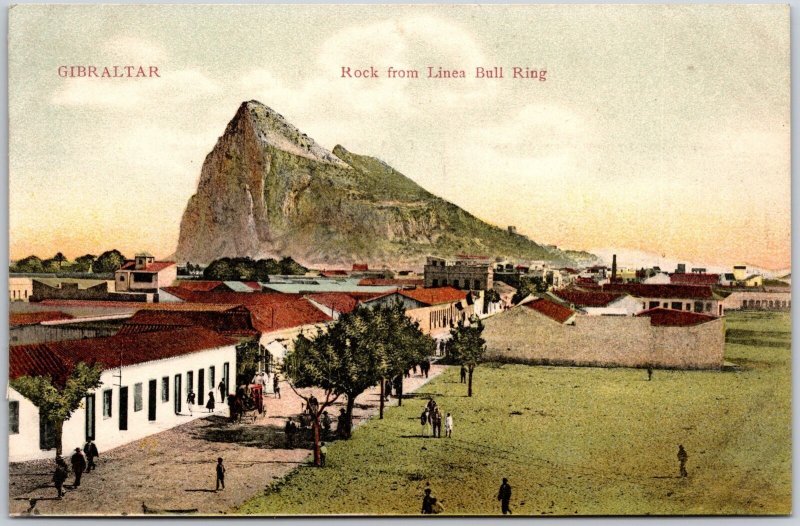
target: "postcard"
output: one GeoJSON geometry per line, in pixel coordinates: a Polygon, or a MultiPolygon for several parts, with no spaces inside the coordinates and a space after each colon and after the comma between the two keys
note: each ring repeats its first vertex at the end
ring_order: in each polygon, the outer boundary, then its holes
{"type": "Polygon", "coordinates": [[[7,388],[10,516],[549,516],[790,515],[792,510],[790,124],[789,9],[787,5],[15,5],[9,9],[9,374],[7,388]]]}

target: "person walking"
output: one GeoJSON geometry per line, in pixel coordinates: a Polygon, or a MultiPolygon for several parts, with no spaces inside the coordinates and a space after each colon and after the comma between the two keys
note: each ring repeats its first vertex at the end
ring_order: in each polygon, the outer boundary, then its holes
{"type": "Polygon", "coordinates": [[[427,409],[424,409],[420,416],[420,422],[422,429],[422,437],[426,437],[427,436],[428,414],[427,409]]]}
{"type": "Polygon", "coordinates": [[[460,383],[467,383],[467,371],[466,367],[462,364],[460,370],[460,383]]]}
{"type": "Polygon", "coordinates": [[[208,396],[208,400],[206,404],[206,410],[207,408],[209,413],[210,413],[214,412],[215,408],[215,404],[214,393],[213,391],[209,391],[208,396]]]}
{"type": "Polygon", "coordinates": [[[224,403],[227,398],[226,387],[224,380],[221,380],[218,385],[217,388],[219,392],[220,402],[224,403]]]}
{"type": "Polygon", "coordinates": [[[273,379],[273,389],[275,397],[280,399],[281,398],[279,382],[279,375],[275,372],[273,379]]]}
{"type": "Polygon", "coordinates": [[[89,473],[92,469],[96,469],[94,459],[100,456],[97,448],[93,441],[92,437],[89,437],[83,448],[84,453],[87,460],[87,465],[86,472],[89,473]]]}
{"type": "Polygon", "coordinates": [[[63,458],[56,458],[56,467],[53,476],[53,481],[58,493],[56,498],[61,499],[65,493],[63,489],[63,485],[67,478],[68,477],[67,466],[63,458]]]}
{"type": "Polygon", "coordinates": [[[512,489],[510,485],[507,478],[503,478],[501,486],[500,486],[497,498],[501,503],[501,510],[503,514],[512,514],[509,505],[512,493],[512,489]]]}
{"type": "Polygon", "coordinates": [[[423,497],[421,513],[424,514],[434,514],[433,507],[436,502],[435,498],[431,496],[431,489],[427,487],[424,491],[424,497],[423,497]]]}
{"type": "Polygon", "coordinates": [[[83,453],[80,448],[75,448],[73,455],[71,457],[71,463],[73,471],[75,477],[73,485],[73,488],[76,488],[80,486],[81,478],[83,473],[87,467],[87,463],[83,453]]]}
{"type": "Polygon", "coordinates": [[[653,373],[653,370],[651,366],[648,366],[647,369],[648,382],[652,380],[653,373]]]}
{"type": "Polygon", "coordinates": [[[453,423],[453,418],[451,414],[452,413],[447,413],[445,420],[445,431],[446,437],[450,438],[452,437],[453,423]]]}
{"type": "Polygon", "coordinates": [[[688,473],[686,469],[686,463],[688,459],[688,455],[682,444],[679,444],[679,447],[677,457],[679,461],[680,465],[680,477],[684,478],[688,476],[688,473]]]}
{"type": "Polygon", "coordinates": [[[220,488],[224,490],[225,488],[225,484],[224,479],[226,470],[223,464],[223,458],[219,457],[217,460],[216,471],[216,487],[215,491],[218,491],[220,488]]]}

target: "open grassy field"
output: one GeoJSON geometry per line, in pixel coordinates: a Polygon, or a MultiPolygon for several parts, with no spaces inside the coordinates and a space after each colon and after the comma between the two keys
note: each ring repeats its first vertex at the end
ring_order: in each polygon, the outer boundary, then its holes
{"type": "Polygon", "coordinates": [[[428,483],[448,514],[499,514],[496,494],[502,477],[508,477],[513,490],[511,507],[515,514],[547,515],[662,514],[786,514],[791,512],[791,316],[781,313],[733,313],[727,317],[728,337],[726,359],[743,367],[738,371],[656,371],[650,383],[643,370],[481,364],[475,371],[475,396],[466,398],[466,387],[458,381],[458,368],[451,368],[398,408],[391,408],[383,421],[375,420],[357,429],[352,440],[330,445],[327,468],[300,468],[284,482],[243,505],[237,512],[255,514],[419,514],[423,490],[428,483]],[[453,439],[421,438],[418,417],[428,393],[433,395],[442,409],[455,415],[453,439]],[[688,451],[688,478],[680,479],[677,452],[679,442],[688,451]]]}

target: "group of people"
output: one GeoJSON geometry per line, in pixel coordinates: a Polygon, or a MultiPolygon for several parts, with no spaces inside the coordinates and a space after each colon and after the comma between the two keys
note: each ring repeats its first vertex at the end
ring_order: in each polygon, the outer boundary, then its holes
{"type": "MultiPolygon", "coordinates": [[[[443,512],[444,508],[437,498],[432,496],[432,491],[429,487],[425,487],[421,512],[423,514],[438,514],[443,512]]],[[[504,514],[512,514],[510,507],[510,502],[512,494],[512,489],[507,478],[503,478],[497,495],[497,499],[501,504],[501,512],[504,514]]]]}
{"type": "MultiPolygon", "coordinates": [[[[216,403],[214,395],[214,390],[208,392],[207,398],[208,397],[207,401],[205,405],[207,412],[212,413],[215,409],[216,403]]],[[[193,413],[193,407],[196,403],[196,395],[193,390],[189,389],[186,402],[190,415],[194,414],[193,413]]],[[[220,382],[223,387],[220,388],[220,392],[222,392],[224,388],[224,383],[220,382]]]]}
{"type": "MultiPolygon", "coordinates": [[[[70,458],[71,467],[75,477],[72,488],[77,489],[80,485],[82,476],[84,472],[88,473],[97,468],[94,460],[100,456],[97,447],[92,438],[89,438],[83,448],[75,448],[74,452],[70,458]]],[[[66,493],[64,490],[64,484],[68,477],[68,468],[66,462],[61,456],[56,459],[56,466],[53,477],[53,481],[57,492],[57,496],[60,500],[66,493]]]]}
{"type": "Polygon", "coordinates": [[[451,438],[453,427],[453,416],[448,412],[444,418],[437,404],[430,396],[428,402],[420,416],[420,422],[422,429],[422,436],[427,438],[429,428],[432,437],[441,438],[442,424],[444,423],[446,437],[451,438]]]}

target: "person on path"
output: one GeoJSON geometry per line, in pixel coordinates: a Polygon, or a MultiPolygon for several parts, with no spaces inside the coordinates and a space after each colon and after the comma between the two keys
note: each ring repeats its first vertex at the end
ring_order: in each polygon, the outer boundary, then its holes
{"type": "Polygon", "coordinates": [[[652,367],[648,366],[647,369],[648,381],[652,381],[653,371],[652,367]]]}
{"type": "Polygon", "coordinates": [[[56,461],[56,468],[52,479],[56,488],[58,493],[56,498],[61,499],[65,493],[63,489],[63,485],[67,478],[68,474],[67,470],[67,466],[63,458],[59,457],[56,461]]]}
{"type": "Polygon", "coordinates": [[[327,410],[324,410],[322,416],[322,420],[321,422],[323,430],[323,435],[326,439],[330,437],[332,422],[329,414],[327,410]]]}
{"type": "Polygon", "coordinates": [[[195,393],[190,389],[187,396],[187,406],[189,410],[190,414],[190,417],[193,413],[193,407],[195,403],[195,393]]]}
{"type": "Polygon", "coordinates": [[[460,383],[467,383],[467,371],[466,367],[462,364],[460,370],[460,383]]]}
{"type": "Polygon", "coordinates": [[[279,383],[279,377],[277,373],[276,372],[273,378],[273,389],[275,397],[280,399],[281,397],[279,383]]]}
{"type": "Polygon", "coordinates": [[[424,437],[428,436],[427,435],[428,416],[428,412],[427,409],[424,409],[420,416],[420,423],[422,428],[422,432],[421,436],[424,437]]]}
{"type": "Polygon", "coordinates": [[[497,500],[501,501],[501,510],[503,514],[512,514],[509,505],[512,493],[511,487],[508,482],[507,478],[503,478],[502,483],[499,489],[497,500]]]}
{"type": "Polygon", "coordinates": [[[225,489],[225,484],[224,480],[225,476],[225,468],[223,464],[223,458],[219,457],[217,460],[216,471],[216,487],[215,491],[218,491],[220,488],[220,485],[223,490],[225,489]]]}
{"type": "Polygon", "coordinates": [[[688,459],[688,455],[686,451],[683,446],[679,444],[679,448],[677,456],[680,464],[680,477],[684,478],[688,476],[688,473],[686,469],[686,463],[688,459]]]}
{"type": "Polygon", "coordinates": [[[321,442],[320,451],[320,465],[321,467],[325,467],[326,463],[327,449],[325,442],[321,442]]]}
{"type": "Polygon", "coordinates": [[[284,432],[285,430],[285,436],[286,444],[287,448],[293,448],[294,436],[296,429],[294,422],[289,418],[286,422],[284,432]]]}
{"type": "Polygon", "coordinates": [[[433,507],[436,502],[435,498],[431,496],[431,489],[427,487],[424,491],[425,494],[423,498],[422,505],[421,514],[433,514],[433,507]]]}
{"type": "Polygon", "coordinates": [[[83,453],[80,448],[76,448],[71,458],[71,463],[72,467],[75,477],[73,485],[73,488],[76,488],[80,486],[81,478],[83,473],[87,467],[87,463],[83,453]]]}
{"type": "Polygon", "coordinates": [[[85,456],[87,460],[87,465],[86,472],[89,473],[93,469],[97,469],[94,460],[95,458],[99,457],[99,452],[91,437],[90,437],[85,444],[83,449],[85,456]]]}
{"type": "Polygon", "coordinates": [[[224,380],[221,380],[217,386],[219,393],[221,403],[225,401],[227,397],[226,388],[224,380]]]}
{"type": "Polygon", "coordinates": [[[445,420],[445,431],[446,437],[450,438],[452,437],[453,423],[453,418],[451,414],[452,413],[447,413],[445,420]]]}
{"type": "Polygon", "coordinates": [[[208,396],[208,400],[206,404],[206,408],[207,408],[209,413],[210,413],[214,412],[215,408],[215,404],[214,393],[213,391],[209,391],[208,396]]]}
{"type": "Polygon", "coordinates": [[[441,438],[442,416],[437,406],[433,411],[431,419],[432,431],[432,436],[436,438],[441,438]]]}
{"type": "Polygon", "coordinates": [[[403,378],[399,375],[394,378],[394,384],[393,386],[395,394],[395,397],[399,399],[401,396],[403,378]]]}

